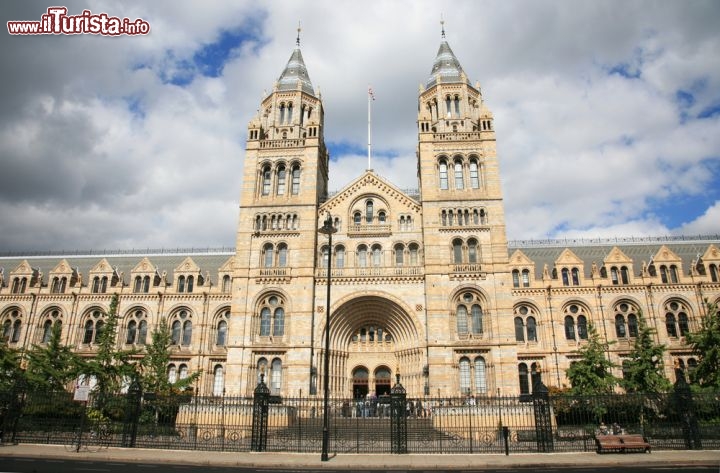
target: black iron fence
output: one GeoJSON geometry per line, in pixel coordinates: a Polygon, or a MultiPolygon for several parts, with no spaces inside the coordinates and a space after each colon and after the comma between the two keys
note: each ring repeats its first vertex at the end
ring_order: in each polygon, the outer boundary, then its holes
{"type": "MultiPolygon", "coordinates": [[[[668,394],[630,394],[589,397],[551,395],[542,390],[524,398],[511,397],[409,398],[388,396],[375,399],[329,399],[330,451],[336,453],[495,453],[595,451],[595,435],[603,433],[641,433],[655,449],[720,449],[720,393],[704,394],[692,393],[685,387],[668,394]]],[[[10,442],[62,444],[79,449],[83,445],[230,451],[320,452],[323,428],[323,397],[290,398],[270,396],[269,390],[257,389],[254,397],[206,397],[190,395],[159,396],[134,392],[101,400],[92,398],[87,402],[74,401],[71,393],[28,392],[21,390],[5,394],[2,400],[2,441],[10,442]]]]}

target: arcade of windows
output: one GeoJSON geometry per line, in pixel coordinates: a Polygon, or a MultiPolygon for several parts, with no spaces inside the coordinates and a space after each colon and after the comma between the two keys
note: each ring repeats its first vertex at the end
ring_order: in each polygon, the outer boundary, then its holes
{"type": "Polygon", "coordinates": [[[515,308],[514,313],[515,317],[514,320],[515,336],[517,342],[538,342],[537,331],[537,320],[535,310],[531,307],[526,305],[522,305],[515,308]]]}
{"type": "MultiPolygon", "coordinates": [[[[385,266],[383,251],[381,244],[373,244],[371,247],[366,244],[361,244],[357,246],[356,255],[355,267],[363,268],[368,267],[380,267],[385,266]]],[[[413,266],[419,265],[419,245],[416,243],[396,243],[393,247],[392,254],[394,267],[413,266]]],[[[346,252],[345,245],[334,245],[333,264],[334,268],[341,269],[346,266],[346,252]]],[[[321,246],[320,263],[322,268],[326,269],[328,266],[328,245],[321,246]]]]}
{"type": "Polygon", "coordinates": [[[49,343],[52,336],[53,329],[56,325],[59,327],[58,330],[62,331],[62,316],[58,310],[53,310],[48,314],[46,314],[45,320],[42,325],[42,337],[40,340],[40,344],[45,344],[49,343]]]}
{"type": "Polygon", "coordinates": [[[138,309],[129,314],[126,329],[126,333],[125,344],[130,345],[145,345],[147,341],[148,325],[147,316],[144,310],[138,309]]]}
{"type": "Polygon", "coordinates": [[[532,389],[541,381],[541,367],[538,362],[534,362],[530,365],[530,369],[528,371],[528,365],[523,362],[518,364],[518,371],[520,394],[525,395],[530,394],[532,389]]]}
{"type": "Polygon", "coordinates": [[[190,346],[192,338],[192,325],[191,314],[186,310],[180,310],[173,316],[171,324],[171,345],[187,347],[190,346]]]}
{"type": "Polygon", "coordinates": [[[99,310],[93,310],[87,317],[83,327],[83,335],[82,344],[84,345],[97,344],[104,325],[104,314],[99,310]]]}
{"type": "MultiPolygon", "coordinates": [[[[192,293],[194,289],[195,281],[196,281],[195,276],[191,275],[180,275],[177,279],[177,289],[178,293],[192,293]]],[[[197,274],[197,285],[200,286],[204,285],[204,276],[197,274]]]]}
{"type": "Polygon", "coordinates": [[[638,337],[638,309],[629,303],[624,302],[617,305],[615,309],[615,329],[617,338],[622,339],[629,337],[634,338],[638,337]]]}
{"type": "Polygon", "coordinates": [[[293,163],[288,166],[284,163],[276,163],[274,169],[268,162],[262,166],[259,178],[259,188],[261,196],[268,196],[273,193],[278,196],[286,195],[289,183],[289,195],[298,195],[300,188],[300,181],[301,169],[299,163],[293,163]]]}
{"type": "Polygon", "coordinates": [[[392,335],[385,329],[379,326],[362,326],[351,336],[351,342],[365,344],[384,344],[392,343],[393,339],[392,335]]]}
{"type": "MultiPolygon", "coordinates": [[[[134,277],[133,288],[133,293],[148,293],[151,286],[151,278],[149,275],[143,276],[138,275],[134,277]]],[[[155,287],[160,286],[161,278],[156,274],[152,280],[152,286],[155,287]]],[[[106,277],[103,277],[104,283],[102,292],[104,293],[106,285],[107,279],[106,277]]]]}
{"type": "Polygon", "coordinates": [[[262,257],[261,265],[265,268],[269,268],[278,267],[282,268],[287,266],[288,250],[288,246],[284,243],[280,243],[276,245],[272,243],[265,243],[262,248],[261,259],[262,257]]]}
{"type": "Polygon", "coordinates": [[[487,211],[483,208],[478,209],[442,209],[440,217],[442,226],[460,226],[483,225],[488,225],[487,211]]]}
{"type": "Polygon", "coordinates": [[[688,315],[689,310],[683,303],[674,300],[665,304],[665,325],[668,337],[676,338],[680,337],[684,337],[690,332],[688,315]]]}
{"type": "Polygon", "coordinates": [[[273,294],[264,297],[260,302],[258,308],[258,319],[259,325],[256,333],[261,337],[280,337],[284,336],[285,322],[285,300],[277,295],[273,294]]]}
{"type": "Polygon", "coordinates": [[[655,264],[652,263],[647,267],[648,273],[651,277],[657,277],[659,271],[660,278],[662,283],[667,284],[669,283],[676,284],[678,283],[679,273],[678,268],[675,264],[669,265],[661,265],[657,269],[655,264]]]}
{"type": "Polygon", "coordinates": [[[477,239],[473,238],[468,238],[466,242],[459,238],[457,238],[452,241],[452,260],[453,264],[477,264],[480,260],[480,247],[477,239]]]}
{"type": "Polygon", "coordinates": [[[263,214],[261,215],[256,215],[255,220],[255,231],[280,231],[297,230],[299,226],[298,214],[263,214]]]}
{"type": "Polygon", "coordinates": [[[704,264],[700,262],[696,264],[696,269],[699,275],[704,276],[708,273],[712,282],[720,282],[720,269],[718,265],[713,263],[709,264],[707,268],[707,272],[704,264]]]}
{"type": "MultiPolygon", "coordinates": [[[[580,273],[578,268],[574,267],[570,269],[564,267],[560,269],[560,274],[562,281],[563,286],[571,286],[571,282],[573,286],[579,286],[580,282],[579,275],[580,273]]],[[[553,268],[552,279],[558,279],[558,272],[557,268],[553,268]]]]}
{"type": "Polygon", "coordinates": [[[467,187],[471,189],[480,189],[483,182],[482,169],[482,165],[477,156],[472,155],[467,158],[460,155],[455,155],[451,161],[448,157],[442,156],[438,159],[439,189],[444,190],[450,190],[450,182],[452,182],[452,189],[459,190],[463,190],[467,187]],[[452,173],[452,178],[449,177],[449,173],[452,173]]]}
{"type": "Polygon", "coordinates": [[[360,210],[355,210],[352,215],[353,225],[357,226],[360,225],[371,225],[375,223],[379,224],[383,224],[387,223],[387,212],[383,209],[377,210],[377,216],[376,213],[375,203],[373,199],[366,199],[364,206],[364,213],[360,210]]]}
{"type": "Polygon", "coordinates": [[[64,293],[66,289],[67,285],[67,277],[53,277],[51,284],[51,293],[64,293]]]}
{"type": "Polygon", "coordinates": [[[515,269],[512,272],[513,287],[517,288],[521,287],[521,282],[523,287],[530,287],[530,273],[529,269],[525,268],[521,270],[515,269]]]}
{"type": "Polygon", "coordinates": [[[588,340],[588,325],[586,312],[579,304],[569,304],[564,310],[564,330],[566,340],[588,340]]]}
{"type": "Polygon", "coordinates": [[[18,294],[25,293],[27,286],[28,281],[26,277],[16,277],[13,281],[11,292],[14,294],[18,294]]]}
{"type": "Polygon", "coordinates": [[[477,336],[483,336],[483,311],[479,295],[469,291],[461,294],[457,299],[455,305],[456,330],[459,337],[467,337],[468,335],[477,336]]]}

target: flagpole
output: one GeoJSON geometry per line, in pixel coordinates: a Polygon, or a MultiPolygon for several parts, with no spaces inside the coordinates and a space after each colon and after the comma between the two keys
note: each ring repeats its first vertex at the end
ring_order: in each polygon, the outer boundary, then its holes
{"type": "Polygon", "coordinates": [[[368,165],[367,169],[370,170],[372,169],[371,162],[372,147],[371,142],[371,104],[373,96],[372,89],[368,85],[368,165]]]}

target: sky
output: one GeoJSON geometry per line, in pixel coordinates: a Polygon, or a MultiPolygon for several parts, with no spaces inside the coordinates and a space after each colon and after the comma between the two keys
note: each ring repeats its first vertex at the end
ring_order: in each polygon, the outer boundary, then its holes
{"type": "Polygon", "coordinates": [[[325,140],[331,154],[330,190],[339,190],[367,168],[367,85],[376,93],[372,112],[373,170],[402,189],[416,189],[417,88],[428,79],[441,39],[441,17],[444,21],[446,38],[472,83],[478,82],[494,118],[509,240],[720,234],[720,27],[720,1],[546,0],[270,1],[73,1],[62,3],[75,16],[86,10],[149,23],[148,35],[9,35],[6,21],[38,20],[54,2],[12,0],[0,2],[3,36],[0,42],[0,252],[234,247],[247,125],[290,59],[301,23],[301,49],[314,88],[322,94],[325,111],[325,140]]]}

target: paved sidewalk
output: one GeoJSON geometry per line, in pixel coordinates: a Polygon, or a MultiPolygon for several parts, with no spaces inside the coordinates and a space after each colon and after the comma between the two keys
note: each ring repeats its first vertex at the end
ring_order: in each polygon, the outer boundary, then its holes
{"type": "Polygon", "coordinates": [[[720,467],[720,450],[685,451],[658,451],[648,454],[602,454],[590,453],[512,454],[508,456],[493,454],[394,455],[384,454],[373,455],[365,454],[332,454],[329,462],[320,462],[320,454],[214,452],[147,449],[110,448],[95,453],[85,452],[67,452],[64,446],[52,445],[20,444],[0,446],[0,467],[3,457],[73,458],[79,459],[127,462],[256,467],[286,469],[320,469],[325,468],[350,469],[429,470],[473,469],[487,467],[506,468],[521,467],[533,467],[546,468],[554,466],[643,465],[699,465],[720,467]]]}

